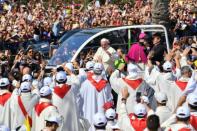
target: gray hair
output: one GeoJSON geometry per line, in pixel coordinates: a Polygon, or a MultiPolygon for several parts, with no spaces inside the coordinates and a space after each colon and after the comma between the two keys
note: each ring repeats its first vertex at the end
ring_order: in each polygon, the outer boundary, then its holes
{"type": "Polygon", "coordinates": [[[192,73],[192,71],[190,67],[188,66],[183,66],[181,69],[181,75],[185,74],[186,73],[192,73]]]}
{"type": "Polygon", "coordinates": [[[103,42],[107,42],[109,45],[110,41],[106,38],[102,38],[100,42],[102,43],[103,42]]]}

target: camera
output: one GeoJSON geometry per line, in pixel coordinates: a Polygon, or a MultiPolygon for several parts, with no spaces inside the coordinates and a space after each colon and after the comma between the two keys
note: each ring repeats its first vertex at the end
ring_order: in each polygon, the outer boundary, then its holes
{"type": "Polygon", "coordinates": [[[142,93],[141,92],[137,92],[136,95],[136,102],[139,103],[141,102],[141,95],[142,93]]]}

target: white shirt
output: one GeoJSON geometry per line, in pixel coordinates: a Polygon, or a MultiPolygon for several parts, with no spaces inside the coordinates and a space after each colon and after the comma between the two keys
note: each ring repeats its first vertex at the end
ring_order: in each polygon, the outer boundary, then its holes
{"type": "MultiPolygon", "coordinates": [[[[106,52],[102,47],[99,47],[97,51],[94,56],[94,60],[98,60],[99,57],[101,57],[103,64],[105,70],[107,70],[107,69],[110,65],[113,66],[114,62],[114,61],[106,52]]],[[[117,51],[111,47],[110,46],[107,50],[111,55],[115,53],[117,51]]]]}
{"type": "Polygon", "coordinates": [[[159,116],[160,120],[160,124],[161,124],[169,118],[170,118],[170,117],[172,114],[170,109],[166,106],[161,106],[157,107],[157,108],[155,112],[155,114],[159,116]]]}

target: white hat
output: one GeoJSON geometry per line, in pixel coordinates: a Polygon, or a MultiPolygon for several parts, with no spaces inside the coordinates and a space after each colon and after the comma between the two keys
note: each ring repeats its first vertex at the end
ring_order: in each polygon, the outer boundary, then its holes
{"type": "Polygon", "coordinates": [[[8,79],[9,78],[1,78],[0,81],[0,87],[3,87],[9,85],[10,83],[8,79]]]}
{"type": "Polygon", "coordinates": [[[0,125],[0,131],[10,131],[10,130],[7,126],[3,125],[0,125]]]}
{"type": "Polygon", "coordinates": [[[50,77],[45,77],[43,81],[43,85],[46,86],[50,86],[50,85],[53,81],[54,80],[50,77]]]}
{"type": "Polygon", "coordinates": [[[107,121],[107,120],[104,114],[102,113],[96,113],[94,116],[94,125],[98,127],[101,127],[106,125],[107,121]]]}
{"type": "Polygon", "coordinates": [[[94,68],[94,62],[92,61],[88,61],[86,64],[86,69],[90,70],[94,68]]]}
{"type": "Polygon", "coordinates": [[[176,112],[176,116],[179,118],[186,118],[190,116],[190,109],[189,108],[185,106],[182,106],[178,108],[176,112]]]}
{"type": "Polygon", "coordinates": [[[139,70],[137,66],[135,64],[129,63],[127,66],[127,71],[130,77],[135,78],[137,78],[138,74],[138,70],[139,70]]]}
{"type": "Polygon", "coordinates": [[[22,81],[30,81],[28,82],[32,81],[32,76],[29,74],[25,74],[24,76],[23,74],[22,81]]]}
{"type": "Polygon", "coordinates": [[[63,71],[61,71],[56,74],[56,79],[58,82],[62,82],[66,80],[67,80],[67,76],[65,72],[63,71]]]}
{"type": "Polygon", "coordinates": [[[163,70],[168,71],[172,71],[172,63],[170,61],[166,61],[163,65],[163,70]]]}
{"type": "Polygon", "coordinates": [[[147,113],[145,105],[144,105],[140,103],[138,103],[134,108],[134,114],[137,116],[141,116],[142,117],[146,115],[147,113]]]}
{"type": "Polygon", "coordinates": [[[51,87],[45,86],[41,88],[40,91],[40,95],[43,96],[47,96],[51,94],[52,94],[52,92],[50,88],[51,87]]]}
{"type": "Polygon", "coordinates": [[[155,97],[158,103],[165,104],[166,103],[168,99],[167,100],[167,95],[163,92],[157,92],[159,93],[155,93],[155,97]]]}
{"type": "Polygon", "coordinates": [[[197,106],[197,94],[196,93],[192,93],[188,95],[187,98],[188,103],[193,106],[197,106]]]}
{"type": "Polygon", "coordinates": [[[28,82],[24,81],[26,82],[22,82],[20,86],[20,90],[23,92],[26,92],[31,90],[31,84],[32,83],[28,82]]]}
{"type": "Polygon", "coordinates": [[[116,113],[114,109],[110,108],[111,109],[107,109],[105,113],[106,118],[112,120],[116,118],[116,113]]]}
{"type": "Polygon", "coordinates": [[[146,96],[142,96],[141,98],[145,103],[149,104],[149,98],[146,96]]]}
{"type": "Polygon", "coordinates": [[[36,88],[39,88],[39,90],[42,86],[42,82],[37,80],[38,79],[34,79],[32,82],[32,86],[36,88]]]}
{"type": "Polygon", "coordinates": [[[54,122],[58,124],[59,125],[60,124],[62,120],[61,116],[60,116],[57,114],[49,114],[51,115],[47,116],[45,120],[50,122],[54,122]]]}
{"type": "Polygon", "coordinates": [[[94,66],[94,70],[103,70],[103,65],[100,63],[95,63],[94,66]]]}
{"type": "Polygon", "coordinates": [[[72,73],[74,70],[74,68],[72,63],[66,63],[65,67],[67,67],[72,73]]]}

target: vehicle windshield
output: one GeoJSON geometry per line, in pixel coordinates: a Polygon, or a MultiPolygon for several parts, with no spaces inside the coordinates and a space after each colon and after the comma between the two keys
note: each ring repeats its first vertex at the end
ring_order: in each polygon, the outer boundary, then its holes
{"type": "Polygon", "coordinates": [[[59,65],[66,61],[69,62],[70,62],[72,58],[76,52],[85,41],[95,34],[102,30],[103,29],[91,29],[93,30],[89,29],[91,30],[84,30],[76,33],[66,39],[58,49],[55,54],[50,60],[48,64],[49,65],[59,65]]]}

